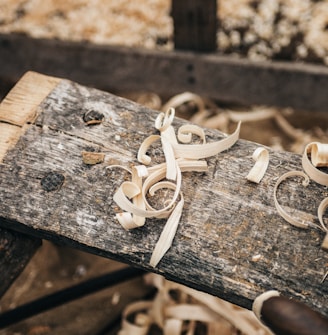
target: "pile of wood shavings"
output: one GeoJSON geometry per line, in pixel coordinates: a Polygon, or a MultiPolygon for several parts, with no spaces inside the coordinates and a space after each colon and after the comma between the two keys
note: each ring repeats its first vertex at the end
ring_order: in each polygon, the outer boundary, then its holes
{"type": "Polygon", "coordinates": [[[242,138],[268,146],[276,150],[288,151],[300,154],[302,154],[306,145],[311,142],[317,142],[328,143],[328,137],[327,116],[321,113],[312,113],[310,118],[308,113],[304,112],[296,111],[290,108],[281,109],[263,106],[239,107],[233,108],[222,107],[217,103],[193,93],[185,92],[172,97],[167,102],[163,103],[160,97],[154,93],[148,93],[132,95],[128,95],[127,97],[152,109],[165,111],[170,106],[176,108],[176,115],[204,128],[213,128],[228,133],[235,127],[236,122],[242,121],[243,125],[241,129],[241,138],[242,138]]]}
{"type": "Polygon", "coordinates": [[[65,40],[80,41],[86,40],[94,43],[133,46],[141,46],[149,48],[155,47],[157,40],[172,35],[172,23],[169,14],[169,2],[164,0],[133,1],[121,0],[112,1],[96,0],[89,1],[83,0],[73,0],[67,1],[63,0],[53,1],[31,0],[0,0],[0,31],[5,33],[16,32],[26,33],[37,38],[57,38],[65,40]]]}
{"type": "Polygon", "coordinates": [[[221,1],[220,17],[222,18],[221,23],[221,28],[218,33],[218,37],[220,48],[226,53],[235,52],[245,55],[253,60],[277,59],[282,60],[297,60],[328,64],[328,0],[319,1],[303,0],[298,1],[290,0],[232,0],[230,1],[221,1]]]}
{"type": "MultiPolygon", "coordinates": [[[[171,0],[143,0],[136,2],[124,0],[110,1],[98,0],[88,1],[84,0],[58,1],[24,0],[0,0],[0,33],[18,32],[26,33],[34,37],[55,38],[77,41],[86,40],[95,43],[166,49],[173,49],[173,22],[170,16],[171,6],[171,0]]],[[[223,0],[218,2],[219,27],[217,36],[220,53],[245,56],[256,61],[271,59],[301,61],[319,63],[328,65],[328,0],[317,1],[311,0],[223,0]]]]}
{"type": "Polygon", "coordinates": [[[171,282],[158,275],[153,274],[149,274],[144,277],[147,284],[157,288],[157,292],[155,298],[151,301],[141,301],[135,302],[127,306],[123,312],[122,327],[118,334],[123,335],[170,334],[174,335],[187,334],[192,335],[196,334],[219,335],[235,335],[239,334],[250,335],[268,335],[272,333],[258,321],[252,312],[233,305],[221,299],[212,296],[206,293],[197,291],[193,289],[177,283],[171,282]]]}

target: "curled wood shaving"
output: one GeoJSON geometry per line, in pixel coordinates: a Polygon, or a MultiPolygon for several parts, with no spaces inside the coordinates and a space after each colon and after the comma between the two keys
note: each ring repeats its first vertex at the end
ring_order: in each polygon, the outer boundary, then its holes
{"type": "Polygon", "coordinates": [[[228,115],[230,120],[236,122],[242,121],[245,122],[250,122],[264,120],[272,118],[278,113],[275,109],[265,109],[261,109],[245,112],[240,112],[228,111],[228,115]]]}
{"type": "Polygon", "coordinates": [[[119,335],[145,335],[147,334],[152,321],[150,317],[145,313],[148,309],[152,307],[152,302],[144,301],[140,301],[128,305],[123,312],[122,318],[122,328],[118,334],[119,335]],[[134,320],[134,324],[128,321],[128,316],[133,314],[137,313],[134,320]]]}
{"type": "Polygon", "coordinates": [[[262,147],[258,147],[254,152],[252,156],[252,157],[255,162],[255,164],[246,177],[247,179],[248,180],[255,183],[259,183],[262,179],[267,169],[269,162],[269,154],[268,150],[262,147]]]}
{"type": "MultiPolygon", "coordinates": [[[[295,219],[285,212],[279,204],[277,200],[277,189],[281,182],[290,177],[295,176],[299,176],[304,177],[303,186],[307,186],[310,182],[310,178],[311,179],[320,184],[328,187],[328,175],[322,171],[318,170],[315,166],[328,166],[328,145],[316,142],[312,142],[305,147],[304,153],[302,157],[302,164],[304,171],[292,171],[288,172],[283,175],[278,179],[274,188],[274,201],[278,212],[286,221],[295,226],[301,228],[308,228],[310,225],[304,222],[300,222],[295,219]],[[311,159],[314,164],[311,163],[308,157],[308,154],[311,154],[311,159]]],[[[318,216],[323,230],[327,232],[327,227],[323,223],[322,217],[328,203],[325,198],[319,206],[318,211],[318,216]]]]}
{"type": "Polygon", "coordinates": [[[282,182],[288,178],[292,177],[297,176],[303,177],[304,179],[302,184],[306,187],[309,184],[310,180],[308,176],[302,171],[289,171],[281,176],[277,181],[274,188],[274,200],[275,206],[278,212],[287,222],[296,227],[301,228],[308,228],[309,224],[303,221],[299,221],[285,211],[281,205],[279,203],[277,199],[277,190],[279,186],[282,182]]]}
{"type": "Polygon", "coordinates": [[[325,224],[323,220],[323,216],[325,212],[325,211],[328,207],[328,197],[324,199],[323,199],[318,208],[318,215],[319,221],[324,232],[326,232],[326,235],[323,241],[321,246],[322,248],[323,249],[328,251],[328,228],[325,224]]]}
{"type": "MultiPolygon", "coordinates": [[[[289,177],[296,176],[300,176],[304,178],[303,185],[307,186],[311,179],[320,184],[328,187],[328,175],[316,167],[328,167],[328,144],[324,144],[317,142],[313,142],[306,145],[302,158],[302,165],[305,172],[301,171],[291,171],[284,174],[278,179],[274,188],[274,200],[277,211],[284,219],[292,225],[297,227],[306,229],[314,225],[303,221],[299,221],[284,211],[278,202],[277,197],[277,190],[280,183],[289,177]],[[311,157],[311,162],[308,157],[309,153],[311,157]]],[[[323,216],[328,206],[328,198],[324,198],[321,202],[318,208],[317,213],[320,224],[319,228],[325,232],[326,234],[321,246],[323,250],[328,251],[328,229],[323,220],[323,216]]],[[[328,271],[324,276],[322,282],[324,282],[328,275],[328,271]]]]}
{"type": "Polygon", "coordinates": [[[316,182],[324,186],[328,186],[328,175],[322,171],[319,170],[315,167],[322,166],[328,166],[328,144],[323,144],[316,142],[312,142],[307,145],[304,151],[302,158],[302,165],[304,170],[308,175],[312,179],[316,182]],[[312,164],[310,161],[307,154],[311,154],[311,158],[312,164]]]}
{"type": "Polygon", "coordinates": [[[175,112],[174,108],[170,108],[164,113],[160,113],[155,121],[155,128],[160,131],[160,135],[151,135],[143,141],[138,152],[137,158],[142,165],[134,166],[131,170],[131,181],[124,181],[114,195],[113,199],[116,203],[124,212],[116,215],[118,221],[127,230],[144,226],[146,218],[164,218],[168,219],[151,257],[150,264],[155,267],[170,247],[174,238],[182,213],[184,202],[183,196],[181,190],[182,172],[187,171],[207,171],[207,162],[201,159],[211,156],[228,149],[239,139],[240,123],[239,123],[235,132],[229,136],[217,142],[206,143],[204,131],[199,127],[192,125],[186,125],[179,128],[177,139],[172,123],[174,118],[175,112]],[[174,191],[173,195],[170,199],[166,199],[164,208],[156,209],[152,207],[147,199],[147,195],[152,196],[160,189],[170,189],[174,191]],[[152,144],[160,139],[166,163],[150,166],[151,162],[151,157],[146,154],[152,144]],[[190,144],[194,135],[198,136],[201,140],[203,144],[190,144]],[[178,140],[184,143],[180,144],[178,140]]]}
{"type": "Polygon", "coordinates": [[[230,335],[233,327],[244,335],[266,335],[271,334],[256,318],[251,311],[245,310],[231,304],[219,298],[210,295],[206,293],[197,291],[180,284],[174,283],[166,280],[161,276],[153,274],[149,274],[144,277],[147,283],[156,287],[158,291],[154,299],[149,302],[141,302],[133,303],[125,308],[123,315],[122,327],[118,335],[150,334],[151,325],[156,324],[166,335],[178,335],[183,334],[194,335],[196,331],[196,322],[201,322],[207,325],[207,335],[222,335],[222,329],[229,324],[230,335]],[[177,293],[175,300],[169,293],[173,291],[177,293]],[[140,322],[140,313],[143,317],[140,322]]]}
{"type": "Polygon", "coordinates": [[[327,167],[328,165],[328,144],[318,143],[320,142],[313,142],[311,148],[311,158],[312,164],[316,167],[327,167]]]}
{"type": "Polygon", "coordinates": [[[205,103],[203,99],[203,98],[196,94],[189,92],[185,92],[174,96],[163,105],[161,109],[164,112],[168,110],[170,108],[175,108],[185,103],[191,102],[195,103],[198,109],[202,111],[205,110],[205,103]]]}
{"type": "Polygon", "coordinates": [[[201,159],[213,156],[225,150],[235,144],[239,137],[241,122],[239,122],[236,129],[234,133],[220,141],[211,143],[190,145],[178,144],[173,144],[173,149],[176,156],[187,159],[201,159]]]}

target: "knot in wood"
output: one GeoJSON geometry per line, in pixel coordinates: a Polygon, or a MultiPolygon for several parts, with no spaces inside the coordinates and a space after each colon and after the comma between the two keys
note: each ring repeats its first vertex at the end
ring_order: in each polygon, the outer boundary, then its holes
{"type": "Polygon", "coordinates": [[[100,112],[94,110],[90,110],[86,112],[85,112],[83,116],[83,118],[84,122],[88,125],[98,124],[102,122],[104,118],[104,115],[100,112]]]}
{"type": "Polygon", "coordinates": [[[52,191],[59,190],[64,182],[65,178],[63,174],[55,172],[49,172],[46,176],[41,179],[41,185],[44,190],[48,192],[52,191]]]}

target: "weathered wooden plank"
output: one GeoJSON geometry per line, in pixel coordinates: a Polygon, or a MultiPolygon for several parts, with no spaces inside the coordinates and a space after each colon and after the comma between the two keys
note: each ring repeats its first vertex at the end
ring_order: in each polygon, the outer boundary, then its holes
{"type": "Polygon", "coordinates": [[[38,106],[42,101],[57,84],[59,80],[55,78],[44,76],[30,72],[28,78],[24,76],[11,91],[11,92],[2,102],[0,108],[0,164],[3,157],[8,150],[15,145],[17,141],[28,125],[36,119],[38,106]]]}
{"type": "Polygon", "coordinates": [[[308,111],[328,111],[326,88],[328,84],[328,67],[282,62],[266,62],[256,63],[243,59],[239,59],[229,56],[221,56],[217,54],[197,54],[189,52],[168,52],[99,45],[93,45],[89,43],[77,43],[54,40],[35,39],[22,35],[0,35],[0,63],[7,65],[0,68],[0,77],[8,81],[17,81],[24,72],[31,70],[37,71],[47,74],[67,78],[83,84],[114,91],[140,91],[147,90],[162,94],[169,95],[189,91],[226,102],[234,102],[244,104],[261,104],[293,108],[308,111]]]}
{"type": "Polygon", "coordinates": [[[38,248],[41,244],[41,240],[21,234],[20,233],[6,230],[7,229],[0,228],[0,297],[4,294],[13,282],[15,280],[25,267],[38,248]]]}
{"type": "MultiPolygon", "coordinates": [[[[140,144],[148,135],[155,133],[153,123],[158,113],[129,101],[101,91],[84,87],[63,79],[40,104],[38,117],[21,137],[15,147],[6,154],[0,172],[1,226],[78,248],[162,274],[168,278],[224,298],[239,305],[249,308],[254,298],[265,290],[274,288],[289,296],[294,296],[328,316],[326,297],[328,290],[328,281],[321,283],[327,264],[328,256],[320,247],[324,233],[312,229],[306,231],[291,227],[276,212],[273,202],[273,188],[277,179],[282,173],[294,169],[301,169],[300,157],[294,154],[270,151],[271,158],[268,170],[262,182],[258,185],[247,182],[245,178],[253,164],[251,156],[257,144],[240,140],[229,150],[208,160],[209,173],[184,173],[183,190],[185,201],[184,212],[172,247],[154,270],[148,263],[155,244],[164,224],[162,220],[149,219],[143,228],[126,232],[116,221],[114,216],[118,209],[112,199],[113,193],[126,176],[120,169],[105,169],[107,164],[121,164],[127,166],[136,162],[136,154],[140,144]],[[81,152],[93,150],[105,153],[108,162],[90,166],[83,164],[81,152]],[[91,110],[104,114],[103,123],[91,126],[85,123],[84,114],[91,110]],[[44,183],[47,176],[54,180],[55,184],[44,183]]],[[[295,215],[317,222],[316,209],[321,200],[328,195],[328,189],[313,182],[306,188],[302,188],[297,181],[290,180],[282,185],[278,193],[280,202],[291,209],[296,207],[295,215]]],[[[213,130],[206,130],[209,142],[223,137],[223,133],[213,130]]],[[[182,124],[183,120],[176,120],[175,127],[182,124]]],[[[153,148],[150,153],[158,153],[158,148],[153,148]]]]}
{"type": "Polygon", "coordinates": [[[215,51],[217,48],[216,42],[217,38],[217,0],[172,0],[172,14],[174,25],[174,45],[175,49],[208,52],[215,51]]]}
{"type": "MultiPolygon", "coordinates": [[[[13,89],[8,97],[1,102],[0,109],[0,165],[4,156],[9,149],[15,146],[17,141],[26,128],[27,124],[31,122],[35,119],[39,105],[45,97],[54,87],[54,82],[58,82],[57,79],[31,73],[30,72],[28,81],[22,78],[13,89]]],[[[39,239],[32,238],[15,232],[11,232],[1,228],[0,233],[0,272],[1,276],[0,287],[0,296],[5,293],[7,289],[22,271],[41,243],[39,239]]],[[[0,197],[1,201],[4,200],[0,197]]]]}

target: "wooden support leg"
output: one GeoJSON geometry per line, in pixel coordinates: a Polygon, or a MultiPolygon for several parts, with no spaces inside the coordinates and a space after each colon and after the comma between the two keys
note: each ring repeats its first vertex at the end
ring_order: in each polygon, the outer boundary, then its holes
{"type": "Polygon", "coordinates": [[[5,229],[0,228],[0,273],[1,277],[0,284],[0,297],[2,296],[28,263],[30,259],[34,254],[37,249],[41,244],[41,240],[21,234],[16,232],[12,232],[5,229]]]}

